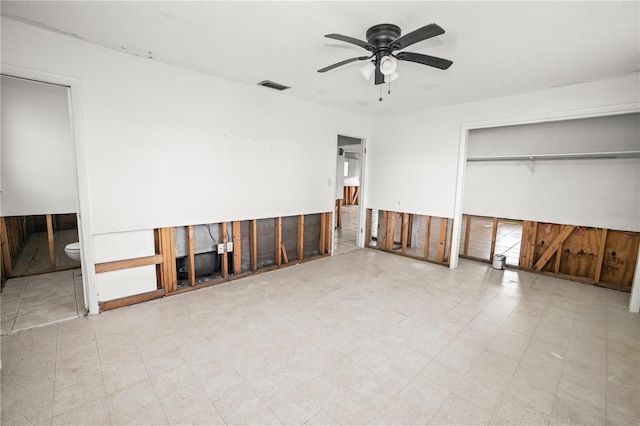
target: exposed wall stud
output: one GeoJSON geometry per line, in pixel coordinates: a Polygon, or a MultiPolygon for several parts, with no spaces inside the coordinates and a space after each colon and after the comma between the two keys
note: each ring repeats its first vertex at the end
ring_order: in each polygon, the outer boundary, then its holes
{"type": "Polygon", "coordinates": [[[469,242],[470,233],[470,229],[472,217],[471,215],[465,215],[466,217],[465,232],[463,250],[463,256],[467,256],[468,254],[469,242]]]}
{"type": "Polygon", "coordinates": [[[3,264],[4,270],[7,277],[12,277],[12,263],[9,245],[7,230],[6,217],[0,217],[0,235],[2,248],[3,264]]]}
{"type": "Polygon", "coordinates": [[[441,218],[440,221],[439,239],[437,256],[436,260],[439,262],[444,262],[445,258],[446,241],[448,222],[448,218],[441,218]]]}
{"type": "Polygon", "coordinates": [[[54,236],[52,218],[52,214],[46,214],[46,221],[48,241],[49,258],[51,269],[55,269],[56,265],[55,258],[55,249],[54,236]]]}
{"type": "Polygon", "coordinates": [[[401,247],[402,253],[406,253],[408,243],[409,233],[409,221],[410,215],[407,213],[402,213],[401,234],[401,247]]]}
{"type": "Polygon", "coordinates": [[[430,245],[431,223],[432,217],[430,216],[426,216],[426,228],[425,233],[424,254],[424,259],[428,259],[429,255],[430,245]]]}
{"type": "Polygon", "coordinates": [[[275,233],[274,231],[275,239],[275,251],[274,249],[275,257],[275,264],[278,266],[282,264],[282,218],[278,216],[275,220],[275,233]]]}
{"type": "Polygon", "coordinates": [[[303,260],[304,256],[304,215],[300,215],[298,216],[297,239],[297,257],[299,261],[303,260]]]}
{"type": "Polygon", "coordinates": [[[493,262],[494,255],[495,251],[497,235],[498,225],[498,218],[494,216],[492,226],[492,233],[491,242],[490,253],[489,262],[493,262]]]}
{"type": "Polygon", "coordinates": [[[241,232],[241,222],[235,220],[232,224],[232,228],[233,252],[233,273],[237,275],[242,272],[242,255],[241,232]]]}
{"type": "Polygon", "coordinates": [[[606,242],[608,231],[607,229],[601,229],[600,241],[598,249],[598,253],[596,270],[594,280],[595,284],[600,282],[605,250],[606,242]]]}
{"type": "Polygon", "coordinates": [[[190,286],[195,286],[195,264],[194,243],[193,226],[188,224],[187,229],[187,235],[188,239],[187,243],[188,247],[188,281],[190,286]]]}
{"type": "Polygon", "coordinates": [[[257,271],[257,220],[253,219],[250,223],[250,267],[253,272],[257,271]]]}
{"type": "Polygon", "coordinates": [[[226,247],[228,240],[227,225],[225,221],[220,224],[221,229],[222,239],[222,243],[224,248],[224,252],[222,255],[222,266],[221,270],[223,278],[227,278],[228,274],[228,259],[227,254],[226,247]]]}
{"type": "Polygon", "coordinates": [[[551,244],[542,255],[536,263],[533,268],[538,271],[542,270],[542,269],[553,255],[554,255],[560,245],[569,237],[576,227],[572,225],[564,225],[558,236],[555,238],[551,244]]]}

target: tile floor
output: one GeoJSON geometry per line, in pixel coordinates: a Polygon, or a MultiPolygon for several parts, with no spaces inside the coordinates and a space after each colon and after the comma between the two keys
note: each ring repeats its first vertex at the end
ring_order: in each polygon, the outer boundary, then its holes
{"type": "Polygon", "coordinates": [[[84,304],[81,270],[76,269],[58,272],[11,279],[6,282],[5,286],[0,294],[1,334],[5,334],[66,319],[74,318],[87,313],[84,304]]]}
{"type": "Polygon", "coordinates": [[[374,250],[363,249],[172,297],[2,336],[1,424],[541,424],[635,424],[640,416],[640,316],[626,312],[628,294],[519,271],[498,271],[483,263],[462,260],[456,270],[374,250]]]}

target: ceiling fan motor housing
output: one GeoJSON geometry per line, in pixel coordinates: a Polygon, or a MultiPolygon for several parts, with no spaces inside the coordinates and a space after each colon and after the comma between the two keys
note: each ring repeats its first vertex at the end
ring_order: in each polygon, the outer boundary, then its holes
{"type": "Polygon", "coordinates": [[[373,45],[379,48],[388,48],[393,41],[400,37],[401,33],[401,29],[397,26],[392,24],[380,24],[372,27],[367,30],[366,37],[368,42],[373,45]]]}

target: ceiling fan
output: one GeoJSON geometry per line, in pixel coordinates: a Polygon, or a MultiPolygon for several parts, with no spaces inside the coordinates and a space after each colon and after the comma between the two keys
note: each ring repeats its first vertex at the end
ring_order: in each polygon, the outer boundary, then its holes
{"type": "Polygon", "coordinates": [[[402,36],[401,30],[398,26],[391,24],[379,24],[368,29],[366,33],[367,42],[340,34],[327,34],[325,37],[354,44],[371,52],[371,56],[361,56],[345,60],[318,70],[319,74],[356,61],[371,60],[361,71],[368,80],[375,72],[375,86],[395,80],[398,76],[396,72],[397,66],[397,60],[413,62],[445,70],[449,68],[453,63],[452,61],[432,56],[410,52],[395,52],[406,48],[418,42],[443,34],[446,31],[434,23],[432,23],[402,36]]]}

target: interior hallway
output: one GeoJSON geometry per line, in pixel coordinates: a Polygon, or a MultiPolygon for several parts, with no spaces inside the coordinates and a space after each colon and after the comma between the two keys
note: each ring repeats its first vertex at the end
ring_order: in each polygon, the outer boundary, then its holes
{"type": "Polygon", "coordinates": [[[462,260],[456,270],[374,250],[364,249],[142,304],[2,336],[2,424],[414,424],[606,424],[634,424],[640,416],[639,397],[640,319],[626,311],[629,294],[519,271],[499,271],[484,263],[462,260]]]}
{"type": "Polygon", "coordinates": [[[342,205],[342,227],[335,229],[335,254],[341,254],[356,250],[357,248],[357,241],[358,219],[359,205],[342,205]]]}

